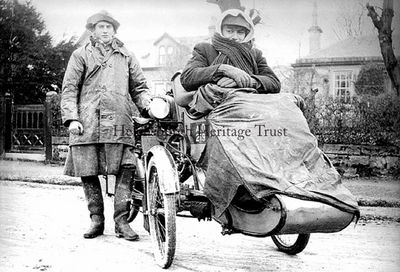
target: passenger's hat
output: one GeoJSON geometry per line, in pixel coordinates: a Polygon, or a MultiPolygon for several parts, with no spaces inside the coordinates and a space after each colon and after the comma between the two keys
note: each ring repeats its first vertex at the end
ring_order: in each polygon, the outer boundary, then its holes
{"type": "Polygon", "coordinates": [[[120,23],[115,19],[113,17],[110,13],[104,10],[101,11],[91,16],[87,19],[86,29],[93,31],[96,24],[101,21],[105,21],[113,25],[115,32],[116,32],[120,25],[120,23]]]}
{"type": "Polygon", "coordinates": [[[249,23],[239,14],[236,16],[230,15],[229,13],[223,20],[221,25],[233,25],[240,26],[246,28],[249,32],[251,29],[251,27],[249,23]]]}

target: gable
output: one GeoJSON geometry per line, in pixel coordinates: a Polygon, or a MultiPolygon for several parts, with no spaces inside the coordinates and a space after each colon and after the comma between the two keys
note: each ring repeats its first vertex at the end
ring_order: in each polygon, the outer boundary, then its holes
{"type": "Polygon", "coordinates": [[[166,43],[170,44],[171,42],[177,44],[175,45],[179,45],[179,43],[172,37],[167,33],[165,33],[153,43],[154,46],[158,46],[159,44],[166,43]]]}

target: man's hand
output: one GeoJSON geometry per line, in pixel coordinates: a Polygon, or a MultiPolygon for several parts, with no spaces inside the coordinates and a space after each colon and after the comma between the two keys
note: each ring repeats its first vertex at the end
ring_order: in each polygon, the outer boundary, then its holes
{"type": "Polygon", "coordinates": [[[241,88],[252,87],[252,80],[251,76],[244,71],[240,69],[230,65],[225,64],[221,64],[219,68],[217,69],[220,71],[226,76],[232,79],[236,82],[237,86],[241,88]]]}
{"type": "Polygon", "coordinates": [[[222,77],[222,78],[218,80],[217,84],[219,87],[223,87],[228,88],[236,87],[238,86],[236,82],[232,79],[228,77],[222,77]]]}
{"type": "Polygon", "coordinates": [[[69,127],[69,132],[72,134],[76,135],[83,134],[84,129],[83,128],[82,124],[78,121],[71,121],[69,127]]]}

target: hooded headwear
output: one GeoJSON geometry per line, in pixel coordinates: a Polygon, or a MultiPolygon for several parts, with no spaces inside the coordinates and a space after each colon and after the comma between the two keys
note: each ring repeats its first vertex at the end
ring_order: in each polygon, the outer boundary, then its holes
{"type": "Polygon", "coordinates": [[[248,30],[249,32],[251,29],[251,27],[249,23],[240,15],[236,16],[236,17],[231,15],[227,15],[222,22],[222,26],[225,25],[233,25],[242,27],[248,30]]]}
{"type": "Polygon", "coordinates": [[[247,29],[249,32],[241,43],[246,43],[250,41],[254,38],[254,26],[253,22],[249,16],[242,11],[238,9],[229,9],[222,13],[216,24],[216,32],[222,36],[222,26],[225,25],[236,25],[241,26],[247,29]]]}
{"type": "Polygon", "coordinates": [[[101,21],[105,21],[113,25],[115,33],[121,24],[115,19],[113,17],[110,13],[104,10],[101,11],[91,16],[87,19],[86,29],[93,31],[96,24],[101,21]]]}

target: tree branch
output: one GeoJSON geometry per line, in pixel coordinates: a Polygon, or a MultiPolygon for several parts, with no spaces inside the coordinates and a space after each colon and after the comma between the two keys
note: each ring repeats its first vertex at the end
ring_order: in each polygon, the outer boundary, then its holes
{"type": "Polygon", "coordinates": [[[392,28],[391,30],[392,17],[394,16],[393,5],[393,0],[384,0],[383,4],[383,8],[381,16],[379,17],[374,8],[367,4],[368,14],[371,18],[374,24],[378,31],[378,35],[380,46],[381,52],[386,69],[393,85],[396,90],[398,95],[400,95],[400,66],[395,56],[392,43],[392,28]]]}
{"type": "Polygon", "coordinates": [[[382,28],[382,23],[379,16],[375,10],[375,8],[374,7],[369,5],[369,3],[367,3],[366,7],[368,10],[368,16],[371,17],[373,23],[375,27],[379,30],[382,28]]]}

